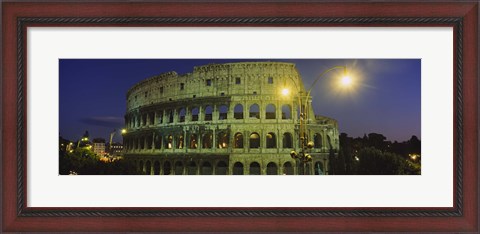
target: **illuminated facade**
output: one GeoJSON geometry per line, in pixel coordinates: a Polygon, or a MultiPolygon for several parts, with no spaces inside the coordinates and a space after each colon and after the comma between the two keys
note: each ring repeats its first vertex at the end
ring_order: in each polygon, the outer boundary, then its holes
{"type": "MultiPolygon", "coordinates": [[[[294,64],[277,62],[244,62],[240,63],[214,64],[195,67],[192,73],[180,75],[175,72],[164,73],[144,80],[132,87],[127,93],[127,111],[125,116],[124,153],[125,158],[136,165],[137,169],[142,173],[156,175],[264,175],[299,174],[300,163],[289,155],[292,150],[299,152],[299,97],[300,93],[305,93],[302,80],[294,64]],[[288,95],[282,94],[284,87],[293,90],[288,95]]],[[[312,156],[312,162],[308,163],[306,169],[307,174],[326,174],[329,154],[339,149],[337,122],[330,118],[314,115],[312,107],[308,107],[306,130],[308,141],[314,142],[314,147],[307,152],[312,156]]]]}

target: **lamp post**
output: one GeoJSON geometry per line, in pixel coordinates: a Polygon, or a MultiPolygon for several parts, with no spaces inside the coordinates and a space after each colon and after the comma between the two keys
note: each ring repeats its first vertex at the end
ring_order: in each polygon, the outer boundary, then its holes
{"type": "MultiPolygon", "coordinates": [[[[335,66],[326,70],[319,75],[315,80],[304,96],[303,90],[299,89],[299,88],[295,80],[291,77],[289,78],[293,81],[298,94],[299,112],[300,110],[299,119],[299,132],[300,154],[295,151],[291,151],[290,156],[296,160],[298,159],[301,165],[298,167],[299,173],[304,175],[307,174],[306,166],[308,168],[308,163],[312,161],[312,156],[305,151],[314,147],[314,142],[308,140],[308,137],[306,133],[306,126],[309,122],[309,115],[310,95],[313,88],[317,82],[322,77],[327,73],[334,70],[339,69],[344,69],[344,76],[341,81],[341,84],[347,86],[351,84],[351,79],[347,75],[347,70],[346,66],[335,66]]],[[[289,93],[289,89],[284,88],[281,93],[286,97],[289,93]]],[[[311,174],[312,170],[308,169],[308,174],[311,174]]]]}

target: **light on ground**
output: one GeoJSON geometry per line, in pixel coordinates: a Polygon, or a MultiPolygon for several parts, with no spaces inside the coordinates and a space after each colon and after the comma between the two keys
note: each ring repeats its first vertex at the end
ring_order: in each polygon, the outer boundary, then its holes
{"type": "Polygon", "coordinates": [[[283,88],[281,92],[283,96],[287,96],[289,93],[289,89],[285,88],[284,89],[283,88]]]}

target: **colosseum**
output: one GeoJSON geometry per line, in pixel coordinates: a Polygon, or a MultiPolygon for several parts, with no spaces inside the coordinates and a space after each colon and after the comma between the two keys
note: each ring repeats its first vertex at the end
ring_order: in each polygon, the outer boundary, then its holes
{"type": "Polygon", "coordinates": [[[303,82],[294,64],[281,62],[241,62],[239,63],[213,64],[194,67],[193,72],[180,75],[173,71],[165,73],[143,80],[129,89],[127,93],[126,132],[124,136],[125,159],[135,164],[139,173],[151,175],[293,175],[300,174],[323,175],[328,174],[328,160],[330,155],[338,150],[338,126],[336,120],[315,114],[311,105],[307,105],[303,127],[311,148],[304,151],[311,155],[311,160],[305,164],[291,156],[292,151],[301,152],[300,128],[301,114],[299,110],[302,98],[306,98],[306,103],[311,103],[311,99],[306,97],[303,82]],[[281,91],[288,87],[291,93],[281,91]]]}

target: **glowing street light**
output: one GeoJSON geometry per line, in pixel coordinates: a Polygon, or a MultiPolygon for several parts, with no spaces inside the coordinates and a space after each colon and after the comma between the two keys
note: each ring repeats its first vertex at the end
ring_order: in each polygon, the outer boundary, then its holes
{"type": "Polygon", "coordinates": [[[127,130],[126,129],[122,129],[121,132],[121,134],[123,134],[127,133],[127,130]]]}
{"type": "MultiPolygon", "coordinates": [[[[309,119],[308,110],[309,110],[308,106],[310,103],[310,96],[311,92],[317,81],[327,73],[333,70],[338,69],[343,69],[343,76],[340,80],[341,86],[346,87],[350,87],[353,83],[352,79],[347,74],[347,70],[346,66],[335,66],[326,70],[319,75],[315,80],[308,91],[306,97],[303,93],[302,90],[298,88],[298,86],[293,78],[290,77],[294,83],[298,93],[298,100],[300,107],[300,119],[299,117],[300,122],[299,137],[301,148],[300,154],[294,151],[291,152],[291,157],[295,159],[299,159],[303,169],[303,175],[306,171],[305,166],[312,161],[312,156],[306,153],[305,150],[313,147],[313,142],[309,141],[306,135],[306,125],[305,121],[309,119]]],[[[287,87],[286,87],[281,90],[281,94],[284,96],[288,96],[290,91],[287,87]]]]}

